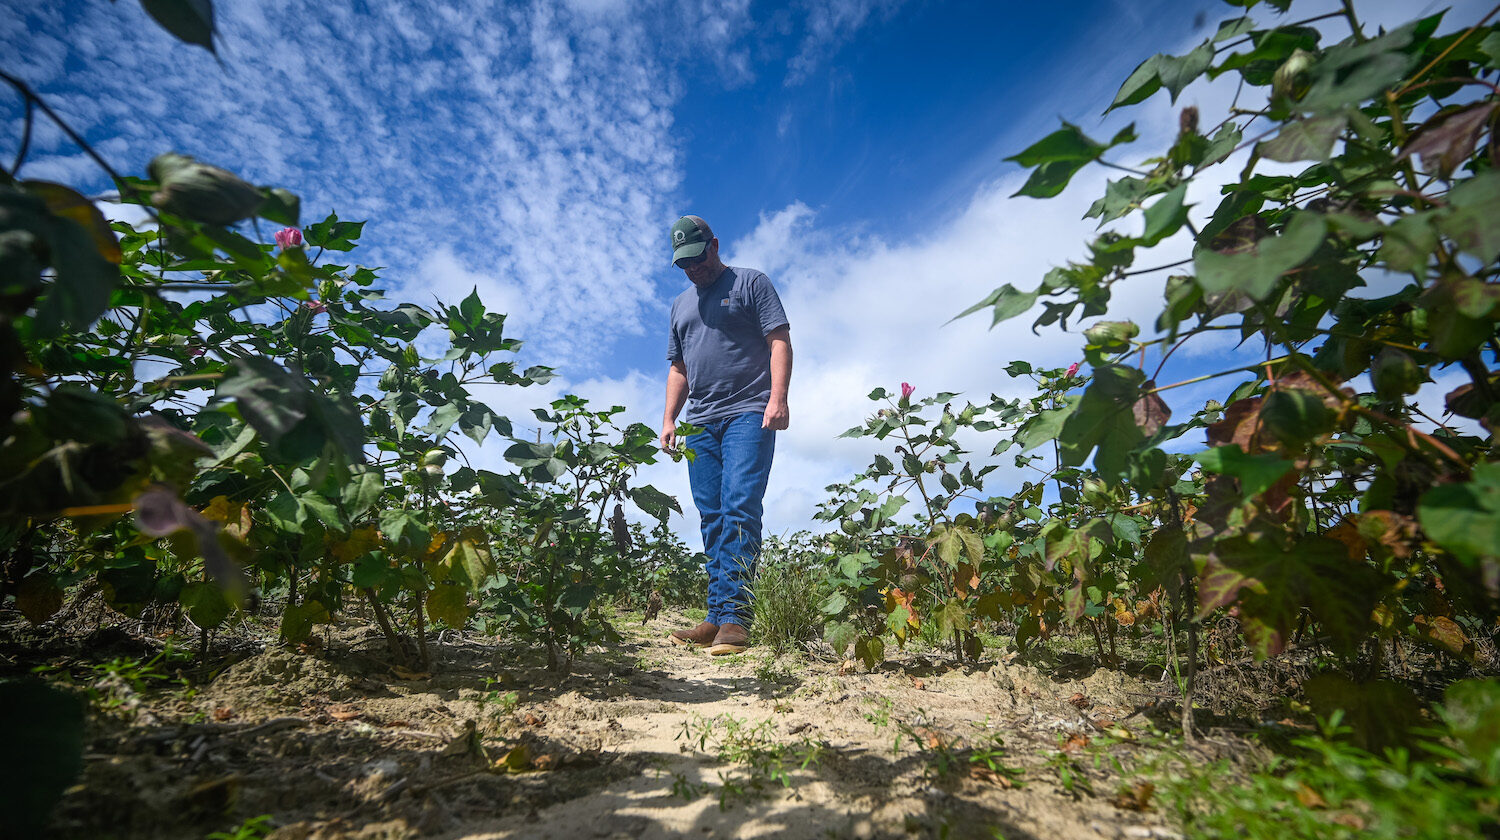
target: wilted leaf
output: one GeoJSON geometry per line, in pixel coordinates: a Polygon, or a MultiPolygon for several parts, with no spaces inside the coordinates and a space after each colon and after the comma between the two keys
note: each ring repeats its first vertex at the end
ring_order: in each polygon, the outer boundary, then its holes
{"type": "MultiPolygon", "coordinates": [[[[1170,409],[1158,393],[1153,392],[1144,394],[1132,407],[1134,419],[1144,437],[1154,437],[1171,415],[1170,409]]],[[[1156,387],[1154,380],[1148,380],[1142,384],[1143,390],[1150,391],[1156,387]]]]}
{"type": "Polygon", "coordinates": [[[42,570],[29,575],[21,581],[14,593],[16,607],[31,624],[38,625],[47,621],[61,609],[64,593],[62,588],[52,576],[42,570]]]}
{"type": "Polygon", "coordinates": [[[1455,656],[1472,660],[1475,650],[1474,645],[1455,621],[1445,616],[1431,616],[1419,615],[1414,618],[1413,628],[1418,639],[1440,648],[1455,656]]]}
{"type": "Polygon", "coordinates": [[[1499,104],[1493,101],[1482,101],[1455,109],[1446,109],[1431,117],[1410,139],[1401,154],[1402,158],[1414,155],[1419,156],[1425,168],[1430,171],[1435,169],[1446,178],[1474,153],[1478,140],[1499,104]]]}
{"type": "Polygon", "coordinates": [[[1369,628],[1371,614],[1379,588],[1380,575],[1369,566],[1349,561],[1344,544],[1322,537],[1308,537],[1282,545],[1270,537],[1251,535],[1220,540],[1200,559],[1200,616],[1236,603],[1247,639],[1258,660],[1282,652],[1288,634],[1302,609],[1307,609],[1321,622],[1337,649],[1347,651],[1359,646],[1369,628]]]}
{"type": "Polygon", "coordinates": [[[1111,804],[1120,809],[1141,812],[1151,810],[1151,801],[1155,790],[1153,782],[1139,781],[1127,788],[1122,788],[1111,800],[1111,804]]]}

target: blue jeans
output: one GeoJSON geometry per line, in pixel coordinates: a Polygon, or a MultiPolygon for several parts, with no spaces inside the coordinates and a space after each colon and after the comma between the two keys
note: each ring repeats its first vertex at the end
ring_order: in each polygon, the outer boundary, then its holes
{"type": "Polygon", "coordinates": [[[775,432],[762,427],[764,413],[756,412],[705,423],[703,432],[689,436],[685,442],[697,455],[689,465],[689,478],[695,505],[699,511],[708,578],[708,622],[715,624],[736,623],[748,628],[752,619],[750,597],[760,545],[763,502],[774,451],[775,432]]]}

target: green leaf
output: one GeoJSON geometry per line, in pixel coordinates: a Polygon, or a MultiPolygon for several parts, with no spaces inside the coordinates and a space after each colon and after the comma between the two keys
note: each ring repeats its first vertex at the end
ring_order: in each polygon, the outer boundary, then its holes
{"type": "MultiPolygon", "coordinates": [[[[325,220],[308,226],[304,231],[305,240],[308,245],[329,250],[345,252],[353,250],[356,246],[354,242],[361,235],[364,222],[343,222],[334,214],[330,214],[325,220]]],[[[411,309],[419,309],[412,305],[411,309]]]]}
{"type": "Polygon", "coordinates": [[[253,356],[237,360],[228,375],[220,383],[217,394],[220,399],[234,399],[241,415],[269,445],[274,446],[308,416],[307,384],[269,358],[253,356]]]}
{"type": "Polygon", "coordinates": [[[852,624],[844,622],[831,622],[824,628],[824,638],[838,656],[843,657],[846,653],[857,635],[857,630],[852,624]]]}
{"type": "Polygon", "coordinates": [[[195,582],[185,585],[179,595],[179,602],[186,610],[189,618],[195,625],[204,630],[211,630],[219,626],[230,614],[232,607],[224,595],[222,588],[214,584],[203,582],[195,582]]]}
{"type": "Polygon", "coordinates": [[[391,567],[389,562],[381,552],[369,552],[356,561],[351,577],[351,582],[355,587],[366,588],[382,586],[391,574],[391,567]]]}
{"type": "Polygon", "coordinates": [[[1105,114],[1116,108],[1138,103],[1144,100],[1161,87],[1161,82],[1158,72],[1159,64],[1165,56],[1159,54],[1151,57],[1141,63],[1123,83],[1110,106],[1106,110],[1105,114]]]}
{"type": "Polygon", "coordinates": [[[1140,206],[1141,201],[1159,187],[1152,181],[1142,178],[1127,177],[1116,180],[1108,181],[1104,198],[1096,200],[1085,214],[1084,218],[1099,218],[1101,226],[1124,216],[1140,206]]]}
{"type": "Polygon", "coordinates": [[[1482,463],[1475,466],[1469,482],[1439,485],[1423,494],[1418,506],[1418,517],[1427,538],[1471,566],[1483,558],[1500,556],[1500,463],[1482,463]]]}
{"type": "Polygon", "coordinates": [[[1216,43],[1242,36],[1254,29],[1255,23],[1250,17],[1246,16],[1236,17],[1221,22],[1215,34],[1211,40],[1216,43]]]}
{"type": "Polygon", "coordinates": [[[1252,253],[1224,254],[1199,246],[1194,257],[1197,283],[1209,294],[1222,294],[1237,290],[1257,301],[1265,299],[1276,287],[1283,274],[1310,258],[1323,241],[1326,231],[1326,222],[1317,213],[1301,212],[1294,216],[1280,236],[1261,239],[1252,247],[1252,253]]]}
{"type": "Polygon", "coordinates": [[[1204,149],[1200,159],[1193,163],[1195,169],[1201,170],[1206,167],[1223,161],[1239,146],[1244,136],[1235,123],[1227,123],[1218,130],[1204,149]]]}
{"type": "Polygon", "coordinates": [[[1392,224],[1382,229],[1382,243],[1378,256],[1392,271],[1410,274],[1419,280],[1425,279],[1428,265],[1438,244],[1437,235],[1432,223],[1436,214],[1429,212],[1420,212],[1401,216],[1392,224]]]}
{"type": "Polygon", "coordinates": [[[971,620],[962,603],[956,598],[945,602],[936,610],[933,617],[942,637],[949,638],[955,633],[966,631],[970,628],[971,620]]]}
{"type": "Polygon", "coordinates": [[[1173,103],[1185,87],[1208,70],[1214,57],[1214,49],[1211,43],[1205,42],[1184,56],[1178,57],[1161,55],[1157,57],[1156,72],[1161,85],[1167,88],[1173,103]]]}
{"type": "Polygon", "coordinates": [[[418,433],[439,440],[447,436],[463,415],[468,408],[453,401],[436,407],[429,421],[418,433]]]}
{"type": "Polygon", "coordinates": [[[1267,394],[1258,415],[1265,429],[1286,445],[1293,448],[1299,447],[1314,438],[1331,431],[1337,416],[1336,410],[1326,404],[1324,393],[1298,388],[1277,388],[1267,394]]]}
{"type": "Polygon", "coordinates": [[[350,479],[341,487],[341,500],[350,517],[357,519],[377,503],[384,488],[384,476],[381,468],[364,465],[359,465],[352,468],[350,479]]]}
{"type": "Polygon", "coordinates": [[[145,11],[173,36],[186,43],[203,47],[211,53],[215,53],[213,41],[215,33],[214,14],[211,0],[140,0],[145,11]]]}
{"type": "Polygon", "coordinates": [[[1279,480],[1293,468],[1293,463],[1273,454],[1248,454],[1237,444],[1228,444],[1201,452],[1195,458],[1206,472],[1231,476],[1239,479],[1243,496],[1248,499],[1259,495],[1279,480]]]}
{"type": "Polygon", "coordinates": [[[1500,32],[1492,32],[1482,40],[1479,45],[1479,49],[1488,59],[1488,67],[1493,68],[1500,67],[1500,32]]]}
{"type": "Polygon", "coordinates": [[[1063,405],[1056,408],[1042,410],[1022,424],[1015,436],[1015,440],[1021,445],[1023,453],[1029,451],[1058,438],[1066,422],[1078,407],[1080,398],[1076,396],[1068,396],[1063,399],[1063,405]]]}
{"type": "Polygon", "coordinates": [[[855,641],[854,654],[866,668],[874,668],[884,660],[885,644],[879,637],[867,637],[861,636],[855,641]]]}
{"type": "Polygon", "coordinates": [[[1006,158],[1028,167],[1036,167],[1024,186],[1014,194],[1042,198],[1055,196],[1063,190],[1074,174],[1086,164],[1098,158],[1108,147],[1084,135],[1078,127],[1064,121],[1062,128],[1048,135],[1019,154],[1006,158]]]}
{"type": "Polygon", "coordinates": [[[1182,528],[1175,523],[1171,523],[1155,530],[1143,551],[1146,568],[1150,580],[1141,580],[1142,585],[1158,585],[1164,587],[1171,598],[1176,598],[1185,581],[1189,580],[1194,568],[1188,553],[1186,536],[1182,528]]]}
{"type": "Polygon", "coordinates": [[[299,604],[288,606],[284,611],[280,627],[283,638],[292,643],[304,641],[310,634],[315,624],[327,624],[332,620],[329,611],[320,601],[309,599],[299,604]]]}
{"type": "Polygon", "coordinates": [[[1032,167],[1051,162],[1066,161],[1079,161],[1086,162],[1092,160],[1105,150],[1105,146],[1087,137],[1076,125],[1063,121],[1063,127],[1053,132],[1018,154],[1004,159],[1014,161],[1024,167],[1032,167]]]}
{"type": "Polygon", "coordinates": [[[1374,755],[1385,754],[1388,749],[1413,746],[1413,728],[1429,725],[1423,711],[1425,706],[1407,685],[1389,680],[1373,680],[1358,683],[1339,673],[1320,673],[1304,682],[1304,691],[1313,712],[1319,719],[1329,719],[1337,711],[1343,712],[1341,723],[1350,730],[1348,737],[1353,745],[1374,755]]]}
{"type": "Polygon", "coordinates": [[[665,517],[668,510],[682,512],[679,502],[675,497],[661,491],[650,485],[644,485],[639,487],[631,488],[628,492],[631,498],[640,509],[648,515],[660,519],[665,517]]]}
{"type": "Polygon", "coordinates": [[[1257,152],[1262,158],[1282,162],[1293,162],[1306,160],[1325,161],[1330,157],[1335,142],[1346,126],[1348,120],[1342,113],[1293,121],[1285,124],[1274,138],[1257,143],[1257,152]]]}
{"type": "Polygon", "coordinates": [[[1183,205],[1188,185],[1185,181],[1173,189],[1145,210],[1145,227],[1141,241],[1144,246],[1155,246],[1163,239],[1178,231],[1187,222],[1189,205],[1183,205]]]}
{"type": "Polygon", "coordinates": [[[1419,57],[1406,49],[1419,37],[1419,30],[1424,29],[1429,33],[1437,21],[1431,17],[1420,21],[1414,21],[1382,35],[1362,41],[1351,38],[1329,48],[1308,69],[1309,88],[1306,94],[1296,105],[1297,110],[1314,113],[1334,113],[1365,102],[1401,80],[1415,67],[1419,57]]]}
{"type": "Polygon", "coordinates": [[[1030,292],[1022,292],[1008,283],[996,289],[984,299],[955,316],[954,320],[964,317],[987,307],[993,307],[993,317],[991,328],[1004,321],[1022,314],[1029,310],[1034,304],[1040,292],[1040,289],[1030,292]]]}
{"type": "Polygon", "coordinates": [[[386,537],[392,548],[408,555],[426,549],[432,538],[431,532],[423,518],[417,513],[398,508],[391,508],[380,512],[379,519],[380,532],[386,537]]]}
{"type": "Polygon", "coordinates": [[[256,214],[262,218],[291,227],[298,227],[300,218],[300,197],[290,191],[279,188],[262,188],[264,199],[256,214]]]}
{"type": "Polygon", "coordinates": [[[1444,701],[1438,711],[1451,736],[1477,768],[1480,781],[1492,789],[1500,785],[1500,765],[1494,758],[1500,755],[1500,680],[1491,678],[1463,680],[1449,685],[1444,692],[1444,701]]]}
{"type": "Polygon", "coordinates": [[[1084,571],[1100,546],[1113,541],[1115,532],[1103,518],[1096,517],[1089,520],[1076,529],[1060,527],[1044,532],[1045,542],[1044,556],[1046,569],[1050,571],[1062,560],[1067,559],[1073,564],[1075,577],[1081,581],[1084,576],[1084,571]]]}
{"type": "Polygon", "coordinates": [[[1490,170],[1458,184],[1449,192],[1448,201],[1452,211],[1438,218],[1437,225],[1440,231],[1454,240],[1461,250],[1489,264],[1500,258],[1500,226],[1494,222],[1500,215],[1500,172],[1490,170]]]}
{"type": "Polygon", "coordinates": [[[1095,468],[1106,481],[1115,482],[1128,470],[1128,456],[1145,439],[1135,420],[1133,409],[1139,397],[1145,374],[1135,368],[1117,364],[1094,366],[1092,380],[1075,410],[1065,421],[1058,439],[1062,465],[1067,466],[1083,466],[1091,451],[1098,447],[1093,462],[1095,468]]]}
{"type": "Polygon", "coordinates": [[[826,615],[838,615],[843,613],[848,605],[847,597],[841,592],[835,591],[828,596],[822,603],[820,607],[821,611],[826,615]]]}
{"type": "MultiPolygon", "coordinates": [[[[40,198],[10,189],[2,189],[0,193],[0,226],[20,247],[14,252],[9,248],[0,246],[0,255],[11,265],[18,260],[40,269],[34,258],[37,252],[49,253],[55,276],[46,284],[35,315],[34,334],[40,338],[52,338],[69,330],[81,332],[88,329],[107,308],[120,276],[118,266],[101,254],[93,233],[74,219],[51,214],[40,198]]],[[[36,282],[35,275],[26,274],[25,281],[28,285],[36,282]]],[[[8,279],[11,272],[6,270],[7,284],[16,281],[8,279]]]]}

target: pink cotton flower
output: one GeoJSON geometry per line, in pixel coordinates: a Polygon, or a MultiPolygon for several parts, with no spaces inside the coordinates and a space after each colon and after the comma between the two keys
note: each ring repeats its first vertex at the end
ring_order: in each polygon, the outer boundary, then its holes
{"type": "Polygon", "coordinates": [[[327,311],[324,302],[317,300],[304,302],[303,306],[309,310],[315,315],[324,313],[327,311]]]}
{"type": "Polygon", "coordinates": [[[1079,363],[1075,362],[1068,367],[1066,374],[1066,378],[1073,378],[1077,373],[1080,367],[1079,363]]]}
{"type": "Polygon", "coordinates": [[[189,356],[195,358],[205,355],[206,350],[202,347],[190,347],[188,351],[189,356]]]}
{"type": "Polygon", "coordinates": [[[276,233],[274,238],[277,245],[283,249],[303,245],[303,237],[301,231],[297,228],[289,227],[281,230],[276,233]]]}
{"type": "Polygon", "coordinates": [[[902,400],[909,400],[915,390],[914,386],[913,386],[908,383],[904,382],[901,385],[902,400]]]}

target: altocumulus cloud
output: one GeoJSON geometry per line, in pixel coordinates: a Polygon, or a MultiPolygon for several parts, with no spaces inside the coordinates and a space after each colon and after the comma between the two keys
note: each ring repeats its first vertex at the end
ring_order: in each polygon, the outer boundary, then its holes
{"type": "MultiPolygon", "coordinates": [[[[121,170],[138,174],[155,153],[175,149],[233,169],[257,183],[284,185],[303,195],[306,221],[335,208],[343,219],[369,219],[363,245],[349,259],[387,267],[384,284],[404,296],[426,301],[429,290],[453,300],[475,286],[497,308],[508,305],[514,332],[528,340],[527,361],[555,364],[576,375],[594,375],[613,340],[655,329],[671,289],[657,288],[663,274],[659,236],[679,187],[681,152],[671,130],[683,62],[706,59],[727,87],[750,81],[756,72],[747,43],[754,29],[749,2],[576,0],[549,2],[374,2],[360,5],[216,2],[221,64],[204,51],[179,44],[149,21],[136,3],[15,4],[0,21],[0,54],[121,170]]],[[[39,124],[26,175],[108,189],[102,175],[55,130],[39,124]]],[[[821,54],[823,41],[845,39],[860,21],[829,28],[815,5],[797,11],[809,31],[803,50],[821,54]]],[[[0,144],[13,149],[19,134],[19,101],[0,100],[0,144]]]]}
{"type": "MultiPolygon", "coordinates": [[[[177,44],[131,3],[26,6],[0,22],[0,47],[9,69],[27,79],[124,172],[141,172],[152,154],[173,148],[234,169],[253,181],[287,186],[304,196],[304,218],[317,218],[334,207],[346,219],[369,219],[364,245],[350,259],[388,267],[385,283],[412,297],[429,285],[453,297],[459,280],[477,283],[483,296],[523,304],[511,317],[549,362],[587,367],[592,360],[572,348],[606,346],[621,335],[641,333],[660,299],[652,275],[660,265],[659,230],[677,181],[678,152],[671,136],[673,87],[638,16],[599,2],[589,9],[549,3],[371,3],[364,9],[273,0],[262,3],[217,3],[222,66],[204,51],[177,44]]],[[[60,134],[40,125],[26,175],[107,188],[107,183],[60,134]]],[[[20,107],[8,100],[1,141],[14,148],[20,107]]]]}

